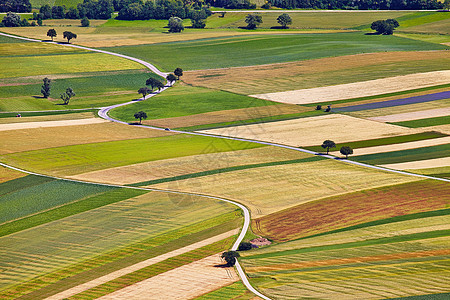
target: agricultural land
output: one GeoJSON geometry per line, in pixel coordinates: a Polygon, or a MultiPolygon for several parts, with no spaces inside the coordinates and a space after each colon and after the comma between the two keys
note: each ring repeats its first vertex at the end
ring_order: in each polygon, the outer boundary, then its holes
{"type": "MultiPolygon", "coordinates": [[[[0,27],[0,289],[0,299],[283,299],[448,299],[450,286],[450,13],[445,11],[382,11],[258,10],[263,22],[253,30],[245,29],[247,12],[230,9],[221,14],[216,7],[203,29],[192,28],[189,18],[182,21],[185,27],[181,33],[168,33],[167,20],[90,20],[90,26],[82,27],[79,19],[46,19],[41,26],[0,27]],[[392,35],[372,34],[371,22],[395,18],[400,23],[392,35]],[[252,249],[239,251],[238,267],[229,266],[221,256],[226,251],[237,250],[240,242],[253,243],[252,249]],[[283,29],[276,20],[283,11],[289,14],[293,22],[283,29]],[[172,85],[164,78],[178,67],[183,71],[172,85]],[[42,93],[44,78],[50,79],[50,96],[42,93]],[[69,43],[62,36],[67,29],[78,35],[69,43]],[[53,43],[46,34],[50,28],[58,32],[53,43]],[[75,93],[66,104],[62,101],[69,88],[75,93]],[[155,88],[145,82],[160,81],[165,87],[155,88]],[[152,90],[143,95],[140,89],[148,86],[152,90]],[[153,73],[145,62],[157,68],[153,73]]],[[[78,0],[33,0],[34,12],[43,4],[77,7],[78,0]]]]}

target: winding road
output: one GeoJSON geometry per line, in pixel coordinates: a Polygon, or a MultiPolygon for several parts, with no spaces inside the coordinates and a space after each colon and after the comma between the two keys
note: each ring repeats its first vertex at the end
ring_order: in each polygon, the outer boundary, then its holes
{"type": "MultiPolygon", "coordinates": [[[[256,143],[264,145],[273,146],[303,152],[315,155],[321,155],[326,158],[337,160],[343,163],[347,163],[377,170],[428,179],[450,182],[450,179],[439,178],[435,177],[417,174],[375,166],[339,158],[329,155],[324,155],[304,149],[275,143],[239,138],[195,132],[191,132],[176,130],[169,130],[172,132],[193,135],[210,137],[256,143]]],[[[239,207],[244,212],[244,225],[237,239],[230,250],[236,250],[244,238],[250,224],[250,212],[244,205],[228,199],[214,196],[194,193],[150,188],[133,187],[120,185],[105,184],[97,183],[100,185],[125,188],[177,194],[198,196],[230,203],[239,207]]],[[[86,50],[112,55],[137,62],[143,65],[159,76],[165,77],[169,74],[162,72],[153,65],[140,59],[117,53],[71,44],[63,44],[55,42],[45,42],[86,50]]],[[[262,299],[269,300],[271,299],[262,294],[253,287],[248,280],[245,273],[236,259],[236,269],[242,281],[246,288],[262,299]]],[[[136,103],[137,101],[128,102],[101,108],[98,113],[100,117],[110,121],[126,125],[130,125],[128,123],[114,119],[109,116],[109,111],[115,108],[136,103]]],[[[0,162],[1,166],[29,174],[57,179],[61,180],[94,184],[96,183],[68,179],[39,174],[10,166],[0,162]]],[[[12,35],[0,32],[0,35],[8,37],[34,42],[44,42],[40,40],[17,36],[12,35]]],[[[171,86],[166,86],[158,92],[150,94],[138,101],[145,100],[158,94],[169,88],[171,86]]],[[[155,130],[168,130],[162,128],[142,125],[132,125],[155,130]]]]}

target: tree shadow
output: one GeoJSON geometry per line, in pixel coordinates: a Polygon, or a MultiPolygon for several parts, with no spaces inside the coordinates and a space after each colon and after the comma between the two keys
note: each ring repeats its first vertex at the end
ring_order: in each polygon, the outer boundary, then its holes
{"type": "Polygon", "coordinates": [[[381,35],[381,33],[375,32],[368,32],[370,33],[365,33],[365,35],[381,35]]]}
{"type": "Polygon", "coordinates": [[[274,26],[270,27],[270,29],[289,29],[289,27],[277,26],[274,26]]]}
{"type": "Polygon", "coordinates": [[[47,99],[49,98],[45,98],[44,96],[39,96],[33,95],[32,97],[36,99],[47,99]]]}
{"type": "Polygon", "coordinates": [[[221,268],[229,268],[230,266],[229,265],[225,263],[226,264],[220,264],[214,265],[214,267],[221,268]]]}
{"type": "Polygon", "coordinates": [[[141,123],[137,122],[129,122],[128,125],[143,125],[141,123]]]}

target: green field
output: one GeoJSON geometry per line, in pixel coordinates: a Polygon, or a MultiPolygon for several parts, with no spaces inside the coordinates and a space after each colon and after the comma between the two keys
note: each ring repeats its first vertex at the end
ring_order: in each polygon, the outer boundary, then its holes
{"type": "Polygon", "coordinates": [[[254,107],[277,104],[273,102],[254,98],[236,94],[203,88],[194,87],[182,85],[177,85],[163,93],[146,101],[139,102],[133,105],[120,107],[112,110],[109,114],[114,118],[128,122],[135,122],[136,120],[133,116],[136,111],[146,111],[149,119],[155,119],[185,116],[215,111],[254,107]]]}
{"type": "Polygon", "coordinates": [[[240,281],[211,292],[210,292],[194,299],[199,300],[217,300],[230,299],[249,300],[254,299],[254,293],[250,292],[240,281]]]}
{"type": "Polygon", "coordinates": [[[445,116],[441,117],[436,117],[424,119],[415,120],[399,122],[395,122],[391,123],[391,124],[412,128],[417,128],[434,126],[445,125],[450,123],[450,116],[445,116]]]}
{"type": "Polygon", "coordinates": [[[180,135],[166,137],[117,141],[111,142],[87,144],[52,148],[11,154],[0,156],[1,160],[7,163],[38,172],[62,175],[70,175],[148,161],[200,154],[230,151],[262,147],[262,145],[246,142],[219,139],[199,136],[180,135]]]}
{"type": "Polygon", "coordinates": [[[297,34],[287,35],[260,35],[241,37],[206,39],[195,41],[164,43],[151,45],[125,46],[104,49],[140,58],[154,63],[164,70],[170,71],[178,67],[187,70],[257,65],[311,59],[325,57],[346,55],[371,52],[392,51],[437,50],[446,49],[446,46],[434,44],[392,36],[381,36],[365,35],[359,31],[355,33],[297,34]]]}

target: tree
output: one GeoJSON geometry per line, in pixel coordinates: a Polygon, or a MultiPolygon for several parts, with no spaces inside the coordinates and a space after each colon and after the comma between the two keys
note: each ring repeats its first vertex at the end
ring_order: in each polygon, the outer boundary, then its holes
{"type": "Polygon", "coordinates": [[[90,26],[90,22],[88,18],[85,16],[81,21],[81,26],[84,27],[88,27],[90,26]]]}
{"type": "Polygon", "coordinates": [[[158,80],[159,81],[154,82],[157,84],[155,86],[158,90],[159,91],[165,86],[164,83],[158,80]]]}
{"type": "Polygon", "coordinates": [[[69,41],[67,42],[70,43],[70,40],[78,37],[77,36],[77,35],[69,31],[65,31],[64,33],[63,31],[63,38],[65,38],[69,41]]]}
{"type": "Polygon", "coordinates": [[[388,35],[392,35],[395,28],[399,26],[399,24],[397,20],[393,19],[388,19],[386,20],[380,20],[374,21],[371,25],[371,29],[376,30],[376,33],[379,34],[388,35]]]}
{"type": "Polygon", "coordinates": [[[317,105],[316,108],[316,110],[321,110],[322,109],[322,105],[317,105]]]}
{"type": "Polygon", "coordinates": [[[146,95],[152,92],[152,90],[147,87],[143,87],[139,89],[138,92],[138,93],[142,94],[144,101],[146,96],[146,95]]]}
{"type": "Polygon", "coordinates": [[[183,22],[181,18],[177,17],[171,17],[168,21],[169,32],[174,33],[180,32],[185,29],[182,23],[183,22]]]}
{"type": "Polygon", "coordinates": [[[2,26],[7,27],[19,27],[21,26],[21,22],[20,17],[19,15],[13,12],[8,12],[6,16],[3,19],[1,23],[2,26]]]}
{"type": "Polygon", "coordinates": [[[348,159],[348,155],[354,154],[353,153],[353,149],[351,147],[347,146],[344,146],[340,148],[340,153],[344,155],[346,155],[346,159],[348,159]]]}
{"type": "Polygon", "coordinates": [[[287,28],[287,24],[288,25],[292,24],[292,20],[290,16],[286,13],[284,13],[279,16],[278,15],[277,21],[283,28],[287,28]]]}
{"type": "Polygon", "coordinates": [[[141,124],[142,119],[147,119],[147,115],[144,111],[140,111],[134,114],[135,119],[139,119],[139,124],[141,124]]]}
{"type": "Polygon", "coordinates": [[[254,29],[259,25],[262,23],[262,16],[261,16],[257,14],[248,14],[245,19],[245,21],[247,24],[247,29],[254,29]]]}
{"type": "Polygon", "coordinates": [[[151,86],[151,90],[152,92],[155,88],[159,88],[160,85],[164,86],[164,84],[160,81],[159,80],[152,77],[150,77],[150,78],[146,80],[146,84],[147,86],[151,86]]]}
{"type": "Polygon", "coordinates": [[[174,75],[178,76],[177,77],[177,80],[179,80],[182,75],[183,77],[183,70],[180,68],[176,68],[174,71],[174,75]]]}
{"type": "Polygon", "coordinates": [[[329,149],[332,148],[336,148],[336,146],[335,142],[334,142],[330,140],[325,140],[321,146],[323,148],[327,150],[327,156],[329,153],[329,149]]]}
{"type": "Polygon", "coordinates": [[[172,85],[174,81],[175,82],[177,79],[177,77],[175,75],[171,73],[172,74],[167,75],[166,79],[169,83],[170,84],[172,85]]]}
{"type": "Polygon", "coordinates": [[[49,38],[50,36],[53,42],[53,38],[57,36],[56,30],[54,29],[50,29],[47,31],[47,35],[49,38]]]}
{"type": "Polygon", "coordinates": [[[44,98],[48,98],[50,95],[50,91],[51,87],[50,85],[51,81],[52,80],[46,77],[43,80],[44,83],[41,88],[41,93],[42,93],[44,98]]]}
{"type": "Polygon", "coordinates": [[[238,251],[242,251],[251,250],[253,248],[251,243],[249,242],[241,242],[238,247],[238,251]]]}
{"type": "Polygon", "coordinates": [[[203,10],[193,10],[190,12],[190,16],[191,22],[193,28],[204,28],[206,25],[206,20],[208,16],[207,14],[207,10],[201,9],[203,10]]]}
{"type": "Polygon", "coordinates": [[[72,88],[68,87],[65,93],[60,94],[60,97],[63,101],[63,105],[65,105],[69,104],[70,99],[75,96],[75,94],[72,88]]]}
{"type": "Polygon", "coordinates": [[[221,256],[226,262],[227,263],[226,265],[230,267],[235,265],[236,261],[236,258],[240,257],[240,254],[236,251],[226,251],[228,252],[223,252],[221,256]]]}
{"type": "Polygon", "coordinates": [[[49,4],[44,4],[46,5],[41,6],[39,11],[42,15],[44,20],[45,19],[49,19],[52,18],[52,9],[49,4]]]}

